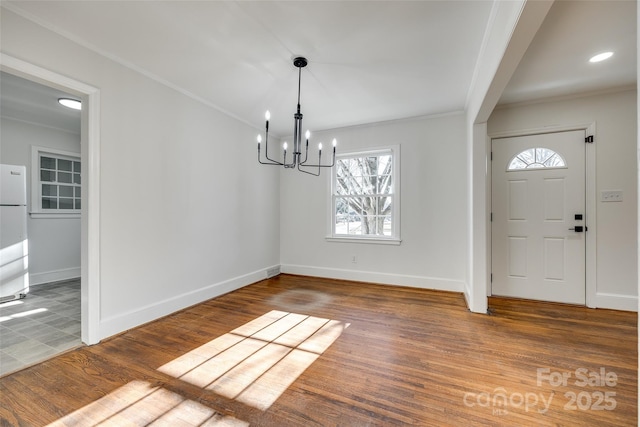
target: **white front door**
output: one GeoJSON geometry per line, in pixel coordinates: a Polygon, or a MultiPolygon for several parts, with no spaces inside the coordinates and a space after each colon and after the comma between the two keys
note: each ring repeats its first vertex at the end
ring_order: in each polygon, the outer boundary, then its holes
{"type": "Polygon", "coordinates": [[[585,131],[581,130],[544,134],[492,139],[492,295],[505,296],[585,305],[585,236],[586,228],[585,205],[585,131]]]}

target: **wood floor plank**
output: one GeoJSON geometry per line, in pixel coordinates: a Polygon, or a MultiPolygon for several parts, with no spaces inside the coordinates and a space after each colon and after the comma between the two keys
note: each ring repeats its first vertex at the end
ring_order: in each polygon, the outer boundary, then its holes
{"type": "Polygon", "coordinates": [[[633,313],[502,298],[490,298],[490,316],[468,312],[461,294],[288,275],[280,275],[197,305],[119,335],[94,346],[81,348],[0,379],[0,426],[21,426],[122,424],[268,426],[378,426],[405,425],[428,426],[534,426],[637,426],[637,314],[633,313]],[[234,384],[223,392],[209,384],[234,384]],[[260,350],[273,348],[278,352],[260,350]]]}

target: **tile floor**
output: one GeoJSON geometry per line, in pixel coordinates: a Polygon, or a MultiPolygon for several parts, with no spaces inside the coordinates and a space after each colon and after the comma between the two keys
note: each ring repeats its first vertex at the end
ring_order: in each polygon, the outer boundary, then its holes
{"type": "Polygon", "coordinates": [[[80,296],[80,279],[71,280],[32,286],[26,298],[0,304],[0,376],[44,360],[64,351],[81,345],[80,296]]]}

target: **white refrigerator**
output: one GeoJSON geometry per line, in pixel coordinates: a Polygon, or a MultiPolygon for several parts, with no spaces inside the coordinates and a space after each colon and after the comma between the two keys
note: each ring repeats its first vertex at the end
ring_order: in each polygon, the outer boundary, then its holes
{"type": "Polygon", "coordinates": [[[28,255],[26,185],[26,167],[2,164],[0,168],[0,303],[25,297],[29,290],[28,255]]]}

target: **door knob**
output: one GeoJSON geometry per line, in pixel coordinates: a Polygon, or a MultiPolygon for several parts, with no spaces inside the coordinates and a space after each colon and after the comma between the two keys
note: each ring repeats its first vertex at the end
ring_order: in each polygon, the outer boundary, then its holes
{"type": "Polygon", "coordinates": [[[569,230],[574,231],[577,233],[583,232],[584,231],[584,227],[582,226],[575,226],[574,228],[570,228],[569,230]]]}

